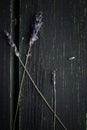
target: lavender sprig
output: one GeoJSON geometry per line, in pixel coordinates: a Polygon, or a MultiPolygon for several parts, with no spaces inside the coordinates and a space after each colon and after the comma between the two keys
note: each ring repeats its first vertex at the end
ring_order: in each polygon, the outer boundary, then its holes
{"type": "Polygon", "coordinates": [[[52,78],[53,84],[55,87],[56,83],[56,71],[55,69],[52,73],[52,78]]]}
{"type": "Polygon", "coordinates": [[[54,113],[54,117],[53,115],[54,119],[53,117],[54,123],[54,130],[55,130],[56,120],[56,71],[55,69],[52,73],[52,77],[53,85],[53,101],[54,113]]]}
{"type": "MultiPolygon", "coordinates": [[[[32,46],[38,38],[38,36],[37,36],[40,29],[43,23],[42,20],[43,17],[42,16],[43,13],[41,11],[36,15],[34,28],[30,39],[29,42],[29,46],[28,51],[26,57],[27,55],[25,62],[24,68],[27,68],[26,67],[29,60],[29,58],[31,55],[31,48],[32,46]]],[[[15,126],[15,124],[17,116],[19,105],[21,93],[22,88],[25,76],[26,69],[24,69],[23,75],[22,76],[22,80],[21,80],[19,92],[18,97],[17,106],[15,115],[14,124],[13,122],[14,126],[13,124],[13,130],[14,130],[15,126]]],[[[33,82],[34,82],[34,81],[33,80],[33,82]]],[[[35,87],[35,84],[34,85],[35,87]]]]}
{"type": "Polygon", "coordinates": [[[19,53],[17,49],[16,45],[12,39],[12,38],[9,32],[5,31],[4,30],[6,37],[7,35],[7,37],[9,41],[9,43],[14,50],[15,55],[18,57],[19,57],[19,53]]]}
{"type": "Polygon", "coordinates": [[[40,11],[36,16],[34,28],[33,32],[30,39],[29,43],[30,49],[31,47],[34,43],[34,42],[38,40],[38,36],[37,36],[40,29],[43,23],[42,21],[43,15],[44,14],[40,11]]]}
{"type": "MultiPolygon", "coordinates": [[[[17,106],[16,110],[15,117],[13,124],[13,130],[15,130],[15,125],[18,111],[20,99],[21,91],[25,75],[25,71],[33,84],[36,90],[42,98],[43,100],[46,104],[52,113],[54,113],[56,118],[65,130],[67,130],[67,129],[60,119],[50,105],[47,101],[44,96],[38,88],[31,76],[27,70],[26,66],[28,61],[28,59],[30,55],[29,56],[31,48],[34,43],[38,38],[38,36],[37,35],[43,23],[42,20],[42,12],[38,12],[40,13],[36,15],[36,17],[34,29],[31,37],[29,43],[29,48],[26,60],[25,65],[23,63],[21,59],[15,43],[14,43],[10,34],[6,31],[4,31],[6,36],[7,36],[7,37],[9,41],[9,43],[14,50],[15,55],[17,56],[21,64],[24,69],[24,70],[21,83],[19,92],[18,97],[17,106]]],[[[56,82],[55,81],[55,72],[54,75],[54,79],[53,77],[54,82],[54,86],[56,82]]]]}

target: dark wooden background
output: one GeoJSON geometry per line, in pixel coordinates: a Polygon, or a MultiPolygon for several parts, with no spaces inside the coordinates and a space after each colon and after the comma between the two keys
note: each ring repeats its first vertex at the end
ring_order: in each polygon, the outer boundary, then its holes
{"type": "MultiPolygon", "coordinates": [[[[23,69],[17,58],[15,56],[12,50],[9,45],[7,40],[3,32],[6,30],[11,34],[20,52],[22,61],[25,62],[26,55],[28,48],[28,43],[32,30],[35,16],[38,11],[43,11],[43,25],[40,31],[39,35],[39,39],[36,43],[32,48],[32,56],[29,60],[27,68],[36,84],[43,94],[51,106],[53,107],[53,87],[51,79],[51,72],[56,69],[56,74],[57,72],[56,78],[57,82],[56,86],[57,96],[56,98],[57,102],[57,114],[67,128],[67,130],[87,130],[87,1],[85,0],[19,0],[12,0],[8,1],[4,0],[0,2],[0,130],[12,130],[14,118],[17,102],[18,93],[22,75],[23,73],[23,69]],[[70,62],[68,58],[73,56],[76,58],[70,62]]],[[[53,130],[53,115],[36,91],[29,78],[26,73],[23,85],[21,98],[19,111],[16,122],[16,130],[53,130]]],[[[56,123],[56,130],[63,130],[63,129],[57,120],[56,123]]]]}

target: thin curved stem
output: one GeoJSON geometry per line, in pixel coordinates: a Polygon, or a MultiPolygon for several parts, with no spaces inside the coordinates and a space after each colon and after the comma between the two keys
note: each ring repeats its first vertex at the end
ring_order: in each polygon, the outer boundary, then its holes
{"type": "MultiPolygon", "coordinates": [[[[13,124],[13,130],[15,130],[15,125],[18,111],[20,101],[21,93],[22,88],[25,76],[25,71],[26,73],[25,69],[24,69],[22,78],[19,91],[18,97],[16,110],[13,124]]],[[[26,67],[29,59],[30,49],[29,47],[28,53],[26,54],[28,54],[26,58],[25,65],[23,63],[20,58],[21,57],[18,57],[20,62],[21,62],[21,63],[23,67],[23,68],[27,68],[26,67]]]]}
{"type": "MultiPolygon", "coordinates": [[[[20,57],[18,57],[19,60],[21,64],[22,65],[29,78],[29,77],[34,87],[34,86],[39,95],[41,96],[41,97],[49,109],[52,113],[55,114],[55,116],[58,121],[62,126],[66,130],[68,129],[65,127],[65,125],[62,123],[61,119],[57,115],[50,105],[47,101],[39,89],[38,88],[22,61],[20,57]]],[[[18,97],[18,105],[17,106],[16,116],[17,116],[17,111],[18,111],[19,103],[20,102],[20,96],[18,97]]],[[[14,122],[14,127],[13,127],[13,130],[15,130],[15,122],[14,122]]],[[[21,92],[21,91],[20,91],[21,92]]],[[[15,120],[16,121],[16,120],[15,120]]]]}
{"type": "Polygon", "coordinates": [[[21,83],[18,97],[17,106],[16,110],[15,117],[13,124],[13,130],[15,130],[15,125],[18,111],[20,100],[21,92],[24,79],[25,75],[25,71],[26,72],[32,83],[36,90],[43,100],[49,109],[55,116],[58,121],[62,126],[65,130],[67,130],[67,129],[60,119],[57,115],[56,113],[52,108],[45,98],[41,92],[38,88],[31,76],[26,68],[26,67],[28,60],[28,59],[30,55],[30,51],[31,47],[35,41],[36,41],[38,37],[37,38],[37,34],[42,24],[41,19],[42,21],[42,15],[40,14],[39,16],[40,22],[37,24],[37,21],[35,25],[37,25],[39,26],[34,26],[37,28],[34,28],[38,30],[35,31],[34,29],[34,32],[32,38],[31,37],[29,44],[30,42],[30,48],[29,48],[26,60],[25,65],[24,64],[21,59],[20,56],[20,55],[17,49],[16,45],[13,41],[11,35],[6,31],[5,30],[5,34],[8,38],[10,46],[14,49],[14,52],[15,54],[18,58],[21,64],[24,69],[23,75],[21,83]]]}
{"type": "MultiPolygon", "coordinates": [[[[29,47],[26,57],[27,55],[24,67],[26,68],[29,58],[31,55],[31,48],[32,46],[38,38],[38,36],[37,35],[43,23],[42,20],[43,16],[41,15],[44,14],[40,11],[36,16],[35,22],[34,29],[29,42],[29,47]]],[[[19,91],[17,103],[17,108],[16,109],[15,116],[13,124],[13,130],[15,129],[15,125],[18,111],[19,104],[20,100],[21,92],[24,80],[25,76],[25,69],[24,69],[22,78],[19,91]]],[[[12,41],[10,37],[7,38],[11,41],[12,41]]],[[[14,47],[15,45],[15,50],[17,50],[15,44],[14,47]]],[[[7,36],[9,36],[8,32],[7,34],[6,32],[7,36]]],[[[15,51],[15,54],[16,54],[17,51],[15,51]]],[[[16,55],[17,56],[19,57],[19,55],[16,55]]],[[[22,64],[21,60],[20,61],[22,64]]]]}

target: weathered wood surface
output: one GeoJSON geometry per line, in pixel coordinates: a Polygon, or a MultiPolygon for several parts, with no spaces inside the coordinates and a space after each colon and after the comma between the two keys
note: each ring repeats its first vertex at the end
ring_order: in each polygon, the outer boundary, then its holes
{"type": "Polygon", "coordinates": [[[6,26],[6,29],[9,29],[10,28],[9,23],[10,23],[9,21],[10,15],[9,11],[10,7],[9,5],[10,5],[8,1],[8,3],[4,1],[2,2],[0,0],[0,128],[1,130],[10,129],[10,86],[9,88],[10,84],[10,66],[9,68],[10,64],[9,62],[10,60],[10,52],[9,54],[10,49],[6,42],[6,40],[4,38],[3,30],[6,26]],[[3,4],[3,2],[4,2],[6,3],[3,4]],[[7,20],[7,24],[6,22],[7,20]]]}
{"type": "MultiPolygon", "coordinates": [[[[87,31],[87,4],[86,0],[68,1],[70,0],[28,0],[26,1],[22,0],[17,2],[12,1],[7,3],[5,0],[2,2],[0,2],[0,17],[1,15],[0,22],[0,28],[2,32],[5,29],[10,32],[14,39],[19,49],[21,56],[22,61],[25,62],[26,55],[29,47],[28,42],[32,31],[36,13],[39,11],[43,11],[43,24],[41,29],[39,33],[39,39],[32,48],[32,55],[28,62],[27,68],[33,79],[47,100],[49,104],[53,107],[53,86],[51,78],[51,73],[56,69],[56,99],[57,105],[56,110],[57,114],[67,128],[67,130],[86,130],[87,128],[87,83],[87,60],[86,62],[87,56],[87,37],[86,39],[87,31]],[[75,57],[75,60],[69,60],[70,57],[75,57]],[[12,20],[16,20],[15,22],[12,20]]],[[[18,67],[18,62],[17,58],[13,55],[12,51],[7,43],[7,41],[3,39],[3,33],[0,37],[0,89],[0,130],[12,130],[17,101],[18,91],[23,73],[23,69],[20,63],[18,67]]],[[[53,115],[35,89],[26,73],[23,84],[20,104],[19,111],[16,123],[16,129],[23,130],[49,130],[47,129],[53,130],[53,115]]],[[[63,128],[57,120],[56,123],[56,129],[63,130],[63,128]]]]}

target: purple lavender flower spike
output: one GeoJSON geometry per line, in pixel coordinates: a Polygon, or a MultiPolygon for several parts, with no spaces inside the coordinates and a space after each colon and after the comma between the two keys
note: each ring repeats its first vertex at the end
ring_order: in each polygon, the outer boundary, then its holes
{"type": "Polygon", "coordinates": [[[32,41],[34,41],[38,40],[38,36],[34,34],[32,38],[32,41]]]}
{"type": "Polygon", "coordinates": [[[40,11],[36,16],[36,18],[34,28],[32,35],[32,37],[30,39],[30,44],[29,42],[30,46],[31,47],[33,43],[37,40],[38,40],[38,36],[37,36],[40,29],[43,23],[42,20],[43,16],[41,15],[44,14],[40,11]]]}

